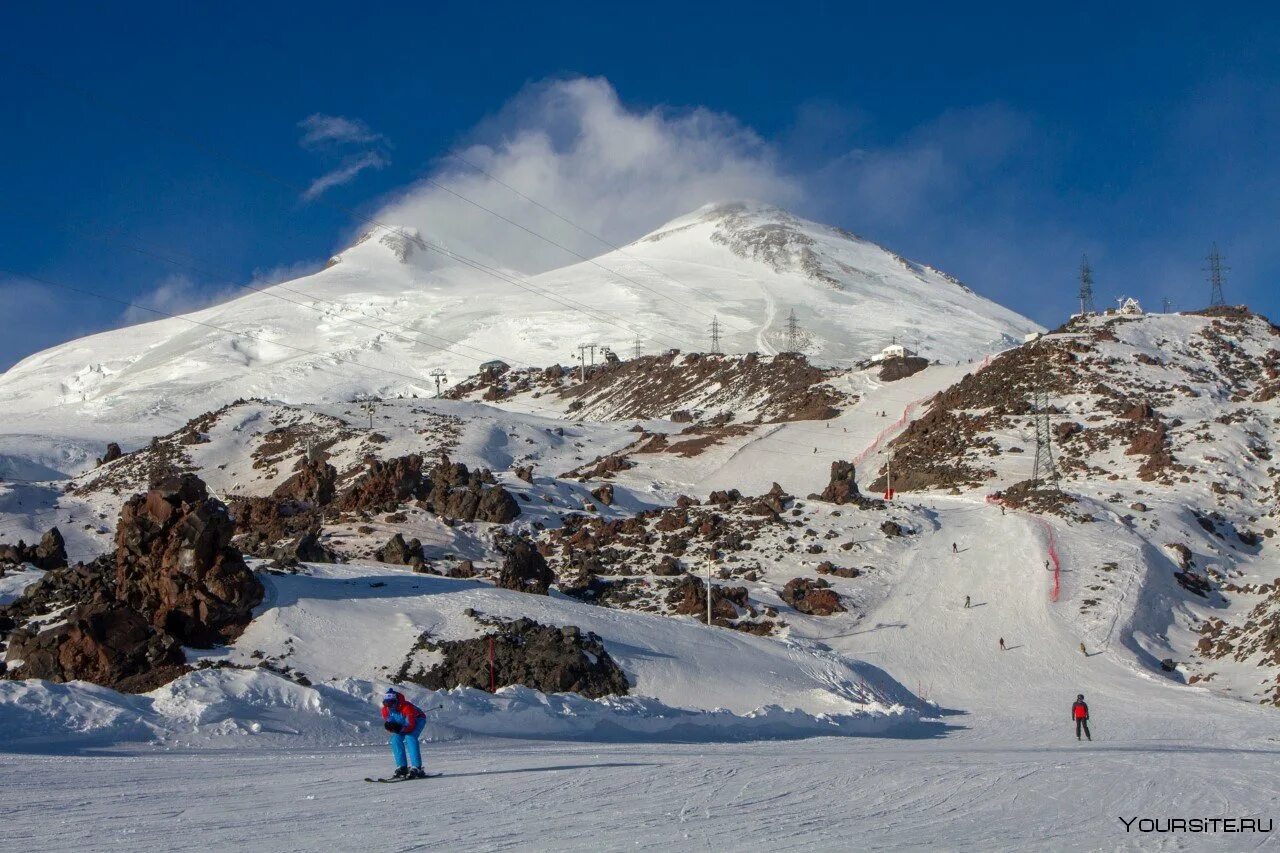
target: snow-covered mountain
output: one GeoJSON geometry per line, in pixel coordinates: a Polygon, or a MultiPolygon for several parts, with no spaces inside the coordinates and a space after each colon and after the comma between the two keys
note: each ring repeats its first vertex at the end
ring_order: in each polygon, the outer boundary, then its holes
{"type": "MultiPolygon", "coordinates": [[[[803,220],[776,208],[747,202],[708,206],[671,222],[621,250],[531,277],[461,262],[406,232],[370,233],[317,273],[190,314],[90,336],[32,355],[0,377],[0,430],[8,434],[53,435],[136,443],[179,426],[193,416],[240,398],[259,397],[294,402],[341,401],[360,396],[434,396],[433,370],[444,370],[452,383],[475,373],[481,363],[498,358],[514,366],[569,363],[579,343],[594,343],[628,354],[638,337],[644,351],[710,349],[708,326],[718,316],[723,351],[773,353],[788,346],[787,317],[795,310],[803,350],[816,363],[838,365],[863,360],[894,340],[942,361],[959,361],[1001,349],[1038,327],[931,267],[912,262],[849,233],[803,220]]],[[[52,445],[36,460],[28,440],[26,461],[57,469],[66,450],[52,445]]]]}

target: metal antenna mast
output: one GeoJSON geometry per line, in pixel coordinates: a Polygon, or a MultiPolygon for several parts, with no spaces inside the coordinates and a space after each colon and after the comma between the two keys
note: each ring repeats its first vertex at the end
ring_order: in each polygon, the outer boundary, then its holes
{"type": "Polygon", "coordinates": [[[639,359],[641,355],[641,339],[638,335],[633,342],[634,351],[633,349],[635,359],[639,359]]]}
{"type": "Polygon", "coordinates": [[[720,326],[717,315],[713,317],[712,323],[710,327],[711,343],[710,353],[720,353],[720,326]]]}
{"type": "Polygon", "coordinates": [[[1223,258],[1215,242],[1207,259],[1210,265],[1205,268],[1209,275],[1209,279],[1211,286],[1211,293],[1210,306],[1213,307],[1225,305],[1225,301],[1222,288],[1225,271],[1230,269],[1223,264],[1223,258]]]}
{"type": "Polygon", "coordinates": [[[787,345],[787,351],[791,353],[799,353],[800,330],[794,309],[790,311],[786,327],[787,345]]]}
{"type": "Polygon", "coordinates": [[[1171,313],[1171,301],[1165,296],[1162,300],[1162,313],[1166,314],[1171,313]]]}
{"type": "Polygon", "coordinates": [[[1036,448],[1032,478],[1033,488],[1058,489],[1058,474],[1054,463],[1052,445],[1052,430],[1048,400],[1048,394],[1042,384],[1038,384],[1034,390],[1034,416],[1036,448]]]}
{"type": "Polygon", "coordinates": [[[1082,257],[1082,262],[1079,275],[1080,279],[1079,297],[1080,303],[1080,314],[1085,315],[1094,313],[1093,290],[1093,274],[1086,255],[1082,257]]]}

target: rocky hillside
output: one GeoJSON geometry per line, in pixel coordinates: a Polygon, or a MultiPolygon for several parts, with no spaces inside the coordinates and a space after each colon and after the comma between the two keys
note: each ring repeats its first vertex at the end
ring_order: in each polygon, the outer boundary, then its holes
{"type": "MultiPolygon", "coordinates": [[[[1280,469],[1275,462],[1280,440],[1280,328],[1246,309],[1229,307],[1190,314],[1080,317],[1034,342],[1008,351],[931,400],[925,411],[892,444],[892,487],[900,493],[932,490],[997,492],[1008,505],[1059,516],[1070,522],[1114,523],[1152,544],[1159,570],[1177,584],[1176,608],[1193,637],[1191,682],[1224,681],[1223,668],[1242,664],[1247,694],[1280,703],[1280,612],[1275,593],[1280,573],[1274,550],[1279,513],[1280,469]],[[1047,392],[1055,462],[1062,490],[1048,493],[1029,488],[1036,443],[1032,404],[1037,388],[1047,392]]],[[[1094,590],[1106,590],[1114,564],[1094,567],[1094,590]]],[[[888,485],[889,466],[883,456],[871,489],[881,491],[888,485]]]]}
{"type": "Polygon", "coordinates": [[[740,356],[672,351],[664,354],[627,360],[612,358],[584,370],[556,365],[549,368],[512,370],[504,367],[483,372],[450,390],[448,399],[498,402],[526,395],[544,405],[561,405],[572,417],[600,421],[636,419],[670,419],[681,423],[721,417],[741,422],[772,422],[831,418],[857,397],[837,387],[844,371],[814,367],[802,354],[763,356],[753,353],[740,356]]]}

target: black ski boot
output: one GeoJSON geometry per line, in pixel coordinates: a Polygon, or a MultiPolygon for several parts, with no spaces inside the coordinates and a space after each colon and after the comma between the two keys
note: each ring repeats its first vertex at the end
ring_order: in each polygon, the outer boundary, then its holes
{"type": "Polygon", "coordinates": [[[398,767],[393,774],[392,777],[397,779],[402,778],[408,778],[411,774],[409,767],[398,767]]]}
{"type": "Polygon", "coordinates": [[[408,778],[413,779],[419,779],[426,778],[426,772],[420,767],[416,767],[409,770],[407,774],[408,778]]]}

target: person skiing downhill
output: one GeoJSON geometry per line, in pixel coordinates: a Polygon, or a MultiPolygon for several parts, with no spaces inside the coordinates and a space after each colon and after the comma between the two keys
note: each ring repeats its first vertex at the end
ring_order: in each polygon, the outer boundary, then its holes
{"type": "Polygon", "coordinates": [[[1006,649],[1005,643],[1002,637],[998,641],[999,649],[1004,652],[1006,649]]]}
{"type": "Polygon", "coordinates": [[[383,697],[381,713],[385,728],[390,734],[390,745],[397,767],[393,778],[424,778],[426,775],[422,767],[419,738],[427,723],[424,713],[393,688],[388,688],[383,697]]]}
{"type": "Polygon", "coordinates": [[[1088,741],[1092,740],[1088,725],[1089,715],[1088,707],[1084,700],[1083,694],[1078,694],[1077,699],[1072,706],[1072,718],[1075,722],[1077,740],[1079,741],[1081,736],[1082,730],[1088,741]]]}
{"type": "Polygon", "coordinates": [[[964,608],[969,610],[970,606],[970,596],[966,594],[964,601],[964,608]]]}

